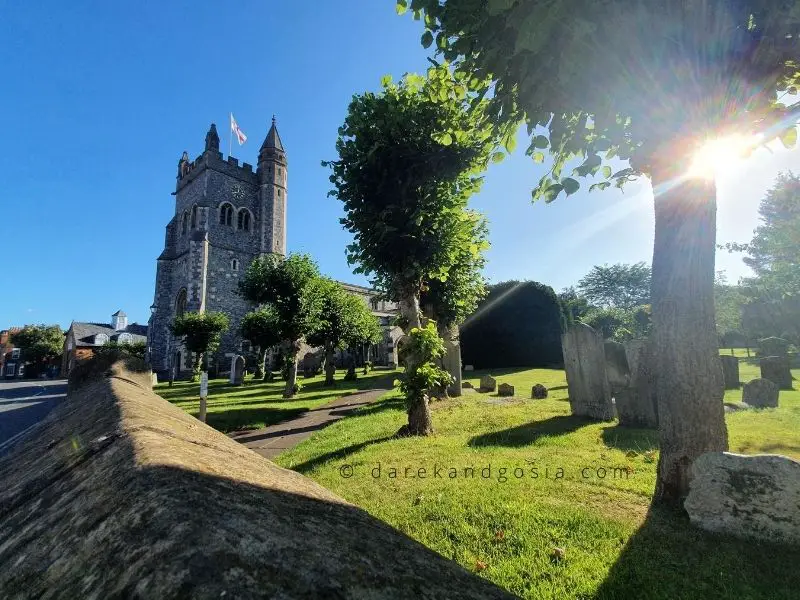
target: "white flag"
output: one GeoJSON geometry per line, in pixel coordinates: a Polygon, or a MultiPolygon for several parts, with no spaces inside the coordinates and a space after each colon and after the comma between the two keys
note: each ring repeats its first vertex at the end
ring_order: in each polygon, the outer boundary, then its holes
{"type": "Polygon", "coordinates": [[[232,132],[236,135],[237,139],[240,146],[245,143],[247,139],[246,135],[242,132],[234,118],[231,112],[230,114],[230,124],[232,132]]]}

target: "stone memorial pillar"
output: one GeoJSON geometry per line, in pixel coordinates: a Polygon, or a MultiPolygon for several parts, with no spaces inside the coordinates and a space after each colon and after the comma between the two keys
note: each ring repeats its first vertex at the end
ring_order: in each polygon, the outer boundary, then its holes
{"type": "Polygon", "coordinates": [[[614,416],[610,388],[606,374],[604,346],[602,336],[591,327],[581,322],[572,326],[562,336],[562,348],[569,393],[569,400],[573,415],[588,417],[601,420],[612,420],[614,416]]]}
{"type": "Polygon", "coordinates": [[[737,389],[740,387],[739,362],[737,357],[729,355],[722,355],[720,358],[722,363],[725,389],[737,389]]]}

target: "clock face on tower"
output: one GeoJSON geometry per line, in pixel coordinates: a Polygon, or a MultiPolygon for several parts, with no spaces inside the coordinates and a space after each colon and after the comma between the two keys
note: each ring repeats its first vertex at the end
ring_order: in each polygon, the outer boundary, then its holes
{"type": "Polygon", "coordinates": [[[241,204],[241,201],[244,200],[246,195],[244,189],[238,184],[234,184],[231,191],[232,198],[235,204],[241,204]]]}

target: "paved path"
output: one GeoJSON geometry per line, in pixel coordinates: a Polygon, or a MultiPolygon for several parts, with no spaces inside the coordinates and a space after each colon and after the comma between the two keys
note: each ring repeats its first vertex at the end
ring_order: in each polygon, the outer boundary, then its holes
{"type": "Polygon", "coordinates": [[[292,448],[309,437],[316,431],[350,414],[360,407],[365,406],[375,401],[389,391],[389,389],[373,389],[344,396],[322,406],[310,410],[296,418],[258,430],[241,431],[229,434],[229,436],[264,457],[270,459],[276,456],[285,450],[292,448]]]}
{"type": "Polygon", "coordinates": [[[20,381],[0,381],[0,454],[7,450],[15,440],[19,438],[33,426],[40,421],[57,405],[66,398],[66,380],[22,380],[20,381]]]}

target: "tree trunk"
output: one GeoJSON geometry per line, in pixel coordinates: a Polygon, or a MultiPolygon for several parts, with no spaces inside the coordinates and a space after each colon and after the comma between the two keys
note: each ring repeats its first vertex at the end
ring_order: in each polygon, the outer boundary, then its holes
{"type": "Polygon", "coordinates": [[[443,339],[446,351],[442,361],[442,366],[453,377],[453,383],[446,389],[449,396],[457,397],[462,395],[461,351],[460,347],[459,326],[455,324],[447,326],[439,325],[439,335],[443,339]]]}
{"type": "Polygon", "coordinates": [[[655,170],[652,177],[655,200],[655,235],[651,285],[653,360],[659,419],[660,456],[654,501],[677,504],[688,494],[692,462],[704,452],[728,450],[723,401],[723,379],[715,325],[714,294],[716,219],[716,191],[713,181],[698,178],[683,180],[673,172],[655,170]]]}
{"type": "Polygon", "coordinates": [[[336,370],[334,358],[334,348],[332,344],[326,342],[325,347],[325,385],[334,385],[335,381],[335,372],[336,370]]]}
{"type": "Polygon", "coordinates": [[[426,393],[422,398],[417,399],[408,407],[408,424],[402,427],[398,433],[399,436],[425,436],[433,434],[433,429],[428,397],[426,393]]]}
{"type": "MultiPolygon", "coordinates": [[[[423,394],[420,398],[407,399],[408,407],[408,424],[400,429],[397,435],[430,435],[433,431],[431,416],[429,406],[429,398],[427,394],[423,394]]],[[[407,335],[412,329],[421,327],[419,297],[417,292],[411,292],[400,299],[399,306],[401,315],[408,323],[405,329],[407,335]]],[[[402,354],[406,373],[415,369],[419,361],[419,357],[407,351],[402,354]]],[[[403,337],[397,342],[400,347],[403,343],[403,337]]]]}
{"type": "Polygon", "coordinates": [[[256,364],[254,375],[254,379],[264,379],[264,366],[266,354],[266,349],[260,347],[257,355],[256,364]]]}
{"type": "Polygon", "coordinates": [[[293,398],[295,394],[295,387],[297,379],[298,362],[297,358],[300,348],[300,341],[294,341],[289,344],[287,351],[289,363],[288,377],[287,377],[285,389],[283,395],[284,398],[293,398]]]}
{"type": "Polygon", "coordinates": [[[201,368],[202,353],[198,352],[194,352],[194,360],[193,364],[191,382],[196,382],[198,379],[200,374],[201,368]]]}

